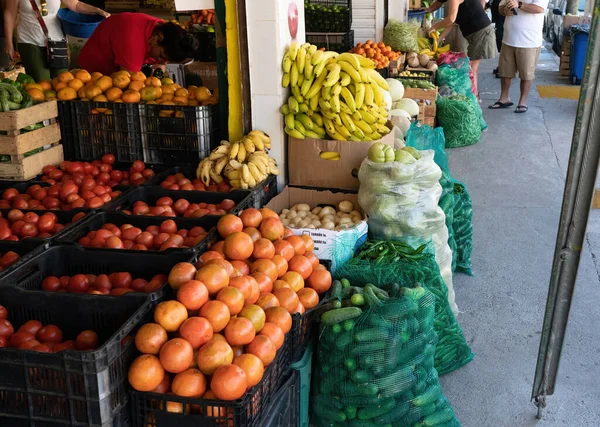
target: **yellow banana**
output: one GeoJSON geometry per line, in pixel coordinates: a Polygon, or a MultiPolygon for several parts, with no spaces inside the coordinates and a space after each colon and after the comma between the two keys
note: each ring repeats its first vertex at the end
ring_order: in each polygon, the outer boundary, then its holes
{"type": "Polygon", "coordinates": [[[332,109],[332,107],[329,101],[325,100],[323,96],[322,98],[319,99],[319,106],[320,106],[322,110],[327,111],[332,109]]]}
{"type": "Polygon", "coordinates": [[[341,92],[342,88],[342,87],[338,82],[333,85],[331,90],[332,96],[339,96],[341,92]]]}
{"type": "MultiPolygon", "coordinates": [[[[370,113],[366,111],[362,110],[359,110],[362,120],[368,124],[372,124],[376,122],[376,118],[370,113]]],[[[366,133],[371,133],[371,131],[370,131],[366,133]]]]}
{"type": "Polygon", "coordinates": [[[324,127],[315,126],[313,129],[313,132],[317,134],[320,139],[323,139],[326,135],[326,131],[324,127]]]}
{"type": "Polygon", "coordinates": [[[242,181],[248,182],[250,175],[250,173],[248,165],[244,164],[241,170],[241,177],[242,181]]]}
{"type": "Polygon", "coordinates": [[[297,42],[293,41],[290,45],[288,49],[288,53],[291,60],[294,61],[296,60],[298,50],[298,46],[297,42]]]}
{"type": "MultiPolygon", "coordinates": [[[[284,120],[285,122],[286,127],[291,128],[289,129],[294,129],[294,114],[290,113],[286,115],[284,120]]],[[[236,154],[237,156],[237,153],[236,154]]]]}
{"type": "Polygon", "coordinates": [[[360,82],[361,78],[359,72],[349,63],[345,61],[338,61],[337,64],[340,68],[343,71],[350,76],[351,79],[356,82],[360,82]]]}
{"type": "Polygon", "coordinates": [[[340,155],[336,152],[324,151],[320,153],[319,156],[321,159],[330,160],[338,160],[340,159],[340,155]]]}
{"type": "Polygon", "coordinates": [[[256,165],[252,163],[248,163],[247,167],[248,167],[250,173],[257,182],[259,182],[263,180],[263,176],[258,169],[256,165]]]}
{"type": "Polygon", "coordinates": [[[351,82],[352,80],[350,76],[345,72],[341,72],[340,75],[340,84],[343,86],[348,86],[351,82]]]}
{"type": "Polygon", "coordinates": [[[294,62],[291,67],[290,74],[290,84],[293,88],[294,87],[298,85],[298,81],[299,75],[298,68],[295,62],[294,62]]]}
{"type": "Polygon", "coordinates": [[[331,101],[330,101],[332,109],[335,113],[339,113],[341,110],[340,104],[340,100],[339,95],[332,95],[331,101]]]}
{"type": "Polygon", "coordinates": [[[373,84],[372,86],[374,98],[374,101],[375,105],[380,106],[385,106],[386,103],[380,88],[378,85],[373,84]]]}
{"type": "Polygon", "coordinates": [[[305,136],[308,138],[319,139],[320,139],[320,135],[315,132],[311,130],[306,130],[305,136]]]}
{"type": "Polygon", "coordinates": [[[333,65],[327,67],[329,72],[328,71],[327,77],[324,83],[323,84],[324,87],[330,87],[334,85],[339,79],[339,77],[341,70],[340,66],[337,64],[331,64],[333,65]]]}
{"type": "Polygon", "coordinates": [[[297,101],[299,103],[303,102],[303,98],[300,92],[300,82],[299,85],[295,86],[294,85],[291,89],[292,94],[297,101]]]}
{"type": "Polygon", "coordinates": [[[247,153],[244,145],[242,144],[240,144],[237,156],[237,160],[241,163],[244,163],[246,156],[247,153]]]}
{"type": "Polygon", "coordinates": [[[312,64],[312,55],[306,55],[304,73],[305,77],[312,80],[314,76],[314,67],[312,64]]]}
{"type": "Polygon", "coordinates": [[[280,109],[281,114],[285,115],[289,114],[290,110],[289,111],[289,106],[287,103],[283,105],[282,106],[280,109]]]}
{"type": "Polygon", "coordinates": [[[321,115],[315,112],[311,118],[314,124],[321,127],[323,126],[323,119],[321,115]]]}
{"type": "Polygon", "coordinates": [[[337,132],[334,133],[329,135],[335,140],[342,141],[346,140],[346,138],[342,135],[337,132]]]}
{"type": "Polygon", "coordinates": [[[256,150],[263,151],[264,149],[264,143],[261,137],[256,134],[250,133],[247,136],[247,138],[251,138],[256,150]]]}
{"type": "Polygon", "coordinates": [[[350,133],[354,133],[356,129],[356,127],[352,120],[350,115],[346,113],[342,112],[340,112],[340,117],[345,127],[350,133]]]}
{"type": "Polygon", "coordinates": [[[298,131],[304,135],[306,131],[306,129],[302,123],[299,120],[295,120],[295,124],[294,129],[298,131]]]}
{"type": "Polygon", "coordinates": [[[299,104],[299,112],[302,113],[307,113],[309,110],[309,106],[308,104],[303,102],[299,104]]]}
{"type": "Polygon", "coordinates": [[[321,97],[326,100],[328,101],[331,97],[331,87],[322,87],[321,92],[321,97]]]}
{"type": "Polygon", "coordinates": [[[314,67],[315,66],[321,62],[324,58],[324,51],[318,50],[311,56],[311,63],[314,67]]]}
{"type": "Polygon", "coordinates": [[[319,76],[314,81],[309,89],[306,94],[306,98],[312,98],[320,92],[324,82],[327,76],[328,75],[324,73],[319,76]]]}
{"type": "Polygon", "coordinates": [[[299,72],[297,86],[300,87],[301,87],[305,79],[304,73],[300,73],[300,70],[299,72]]]}
{"type": "Polygon", "coordinates": [[[374,93],[373,89],[372,84],[369,83],[364,85],[365,92],[364,97],[364,105],[371,106],[375,105],[374,104],[374,93]]]}
{"type": "Polygon", "coordinates": [[[249,164],[252,164],[258,169],[261,174],[266,174],[266,169],[267,171],[268,164],[266,164],[266,165],[259,161],[255,158],[251,158],[249,164]]]}
{"type": "Polygon", "coordinates": [[[361,83],[358,83],[354,86],[356,86],[356,94],[354,98],[355,102],[355,106],[357,110],[358,109],[361,108],[364,102],[365,98],[365,90],[366,92],[365,84],[361,83]]]}
{"type": "Polygon", "coordinates": [[[378,85],[383,89],[387,91],[389,87],[386,81],[376,70],[370,69],[366,69],[366,74],[378,85]]]}
{"type": "Polygon", "coordinates": [[[369,135],[368,136],[373,140],[377,140],[382,138],[382,135],[377,132],[374,132],[369,135]]]}
{"type": "Polygon", "coordinates": [[[349,141],[361,142],[361,139],[357,136],[355,134],[351,134],[348,138],[349,141]]]}
{"type": "Polygon", "coordinates": [[[244,145],[245,149],[247,153],[253,153],[256,149],[256,148],[252,140],[252,138],[246,137],[245,136],[242,140],[242,142],[244,145]]]}
{"type": "Polygon", "coordinates": [[[333,120],[335,125],[339,126],[343,126],[343,123],[339,115],[340,114],[334,114],[333,120]]]}
{"type": "Polygon", "coordinates": [[[354,69],[358,70],[361,66],[360,62],[357,55],[347,52],[341,54],[335,59],[339,62],[340,61],[345,61],[347,62],[354,67],[354,69]]]}
{"type": "Polygon", "coordinates": [[[312,77],[310,78],[305,78],[301,86],[300,94],[304,97],[306,97],[306,95],[311,87],[314,81],[314,78],[312,77]]]}
{"type": "Polygon", "coordinates": [[[307,48],[307,53],[308,53],[312,56],[317,50],[319,48],[315,45],[309,44],[309,46],[307,48]]]}
{"type": "Polygon", "coordinates": [[[229,159],[235,159],[237,156],[239,149],[240,145],[239,141],[237,141],[232,144],[229,155],[229,159]]]}
{"type": "Polygon", "coordinates": [[[323,120],[324,120],[324,124],[326,132],[329,134],[335,133],[336,131],[333,121],[333,120],[330,119],[325,117],[323,120]]]}
{"type": "MultiPolygon", "coordinates": [[[[340,94],[344,100],[344,101],[352,113],[356,110],[358,106],[355,100],[350,91],[347,87],[342,87],[340,94]]],[[[359,86],[363,86],[361,85],[359,84],[359,86]]]]}
{"type": "Polygon", "coordinates": [[[355,130],[353,134],[359,138],[360,139],[364,138],[365,134],[363,130],[358,127],[355,127],[355,130]]]}
{"type": "Polygon", "coordinates": [[[366,57],[359,55],[357,55],[359,61],[362,68],[366,68],[375,69],[375,63],[370,59],[366,57]]]}
{"type": "Polygon", "coordinates": [[[292,96],[291,95],[288,99],[288,103],[289,111],[290,113],[295,114],[299,112],[299,104],[297,100],[292,96]]]}
{"type": "Polygon", "coordinates": [[[286,133],[291,136],[297,139],[305,139],[305,136],[301,133],[298,131],[294,129],[290,129],[286,127],[285,130],[286,133]]]}
{"type": "Polygon", "coordinates": [[[236,170],[232,170],[234,171],[230,171],[225,174],[228,179],[232,180],[236,179],[240,179],[241,174],[240,171],[236,170]]]}
{"type": "Polygon", "coordinates": [[[296,120],[300,121],[305,128],[309,130],[312,130],[314,126],[313,121],[305,114],[299,114],[295,116],[296,120]]]}
{"type": "Polygon", "coordinates": [[[229,160],[227,156],[225,156],[220,159],[214,164],[214,169],[217,174],[220,175],[225,167],[228,163],[229,160]]]}
{"type": "Polygon", "coordinates": [[[335,125],[335,127],[338,133],[344,137],[344,139],[346,139],[350,137],[350,133],[348,129],[343,126],[335,125]]]}
{"type": "Polygon", "coordinates": [[[372,127],[364,121],[354,121],[354,123],[358,129],[359,129],[366,134],[371,134],[373,131],[372,127]]]}
{"type": "Polygon", "coordinates": [[[353,114],[353,113],[345,102],[340,101],[340,111],[345,113],[349,115],[353,114]]]}
{"type": "Polygon", "coordinates": [[[365,69],[361,68],[358,70],[361,80],[361,82],[366,83],[370,82],[369,81],[369,79],[365,69]]]}
{"type": "Polygon", "coordinates": [[[241,163],[234,159],[233,159],[229,161],[229,166],[230,166],[235,170],[239,170],[242,168],[242,164],[241,163]]]}
{"type": "Polygon", "coordinates": [[[298,74],[303,74],[305,66],[306,54],[306,50],[303,46],[298,49],[298,52],[295,63],[296,63],[298,70],[298,74]]]}
{"type": "Polygon", "coordinates": [[[322,116],[332,120],[335,120],[336,114],[331,110],[321,110],[321,112],[322,116]]]}
{"type": "Polygon", "coordinates": [[[309,98],[309,106],[312,111],[316,111],[318,109],[319,105],[318,103],[320,98],[320,93],[317,93],[317,94],[309,98]]]}
{"type": "Polygon", "coordinates": [[[282,77],[282,86],[283,88],[287,88],[290,84],[290,73],[284,73],[282,77]]]}
{"type": "Polygon", "coordinates": [[[282,63],[282,68],[285,74],[286,73],[290,73],[291,67],[293,62],[291,58],[290,57],[289,52],[286,52],[286,53],[283,58],[282,63]]]}

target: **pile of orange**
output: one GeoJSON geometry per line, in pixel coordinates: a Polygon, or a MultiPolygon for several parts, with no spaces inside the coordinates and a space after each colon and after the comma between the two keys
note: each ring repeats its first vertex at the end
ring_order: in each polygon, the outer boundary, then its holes
{"type": "MultiPolygon", "coordinates": [[[[210,251],[203,253],[195,264],[185,262],[175,265],[169,274],[168,282],[176,292],[176,299],[160,303],[155,309],[154,322],[142,326],[135,336],[136,348],[143,354],[134,361],[129,370],[129,382],[136,391],[170,393],[178,396],[207,399],[234,400],[242,397],[247,390],[260,382],[266,368],[274,359],[292,325],[292,314],[300,315],[319,304],[320,295],[331,287],[332,277],[313,253],[314,241],[308,236],[294,236],[271,209],[250,209],[243,210],[238,216],[230,214],[222,216],[216,228],[223,239],[212,246],[210,251]]],[[[166,411],[183,412],[183,404],[169,402],[166,411]]]]}
{"type": "MultiPolygon", "coordinates": [[[[216,90],[213,94],[207,87],[190,86],[186,89],[176,84],[169,78],[146,77],[144,73],[140,72],[129,73],[128,71],[120,71],[108,76],[97,73],[90,73],[84,70],[70,70],[62,73],[51,81],[47,80],[36,83],[26,84],[25,89],[36,102],[53,99],[65,101],[76,100],[86,101],[135,103],[142,102],[149,104],[195,106],[203,106],[218,103],[218,95],[216,90]]],[[[104,109],[99,113],[107,113],[104,109]]]]}
{"type": "Polygon", "coordinates": [[[398,60],[402,52],[395,52],[390,46],[386,46],[383,42],[376,43],[369,40],[365,43],[358,43],[355,48],[352,49],[351,52],[368,58],[374,61],[377,70],[387,68],[392,60],[398,60]]]}

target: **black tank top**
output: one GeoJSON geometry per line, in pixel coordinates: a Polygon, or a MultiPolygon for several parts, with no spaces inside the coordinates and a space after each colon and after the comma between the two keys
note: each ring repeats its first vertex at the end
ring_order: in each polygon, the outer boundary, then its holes
{"type": "Polygon", "coordinates": [[[455,23],[459,26],[463,36],[466,37],[474,33],[491,25],[491,22],[482,5],[480,0],[464,0],[459,6],[455,23]]]}

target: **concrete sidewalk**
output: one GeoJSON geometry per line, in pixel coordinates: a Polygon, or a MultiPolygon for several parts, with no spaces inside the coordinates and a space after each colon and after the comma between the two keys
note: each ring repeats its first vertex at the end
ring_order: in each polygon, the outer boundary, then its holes
{"type": "MultiPolygon", "coordinates": [[[[450,150],[450,167],[452,175],[466,183],[474,201],[474,218],[473,277],[457,274],[454,280],[460,314],[458,319],[476,357],[470,364],[442,378],[442,385],[464,427],[600,426],[600,387],[597,382],[600,377],[600,276],[594,260],[600,251],[600,215],[594,213],[588,229],[587,244],[582,256],[573,306],[555,394],[549,397],[546,418],[541,421],[535,420],[536,410],[530,399],[546,300],[577,102],[557,98],[539,99],[535,85],[568,84],[567,79],[558,76],[558,60],[552,53],[544,52],[540,58],[536,79],[528,102],[529,112],[515,115],[512,108],[501,110],[487,109],[499,97],[500,83],[491,73],[497,61],[483,62],[479,81],[484,115],[489,128],[477,145],[450,150]]],[[[514,80],[511,92],[513,103],[518,101],[518,80],[514,80]]]]}

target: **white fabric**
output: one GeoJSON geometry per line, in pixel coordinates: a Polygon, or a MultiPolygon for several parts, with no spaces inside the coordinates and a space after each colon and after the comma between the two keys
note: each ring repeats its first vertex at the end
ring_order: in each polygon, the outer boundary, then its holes
{"type": "MultiPolygon", "coordinates": [[[[26,43],[36,45],[41,47],[46,46],[46,40],[40,24],[29,0],[18,0],[18,15],[17,38],[17,43],[26,43]]],[[[48,29],[49,35],[51,40],[58,41],[62,40],[64,36],[60,22],[57,15],[61,5],[61,0],[46,0],[47,5],[48,15],[43,17],[45,23],[48,29]]],[[[41,5],[40,0],[35,0],[38,7],[41,13],[41,5]]]]}
{"type": "MultiPolygon", "coordinates": [[[[513,47],[522,48],[537,48],[542,46],[543,42],[543,36],[542,32],[545,13],[532,14],[519,9],[516,16],[507,16],[504,25],[504,30],[503,43],[513,47]]],[[[523,0],[523,4],[533,4],[546,10],[548,5],[548,0],[523,0]]],[[[500,5],[504,5],[507,0],[502,0],[500,5]]]]}

